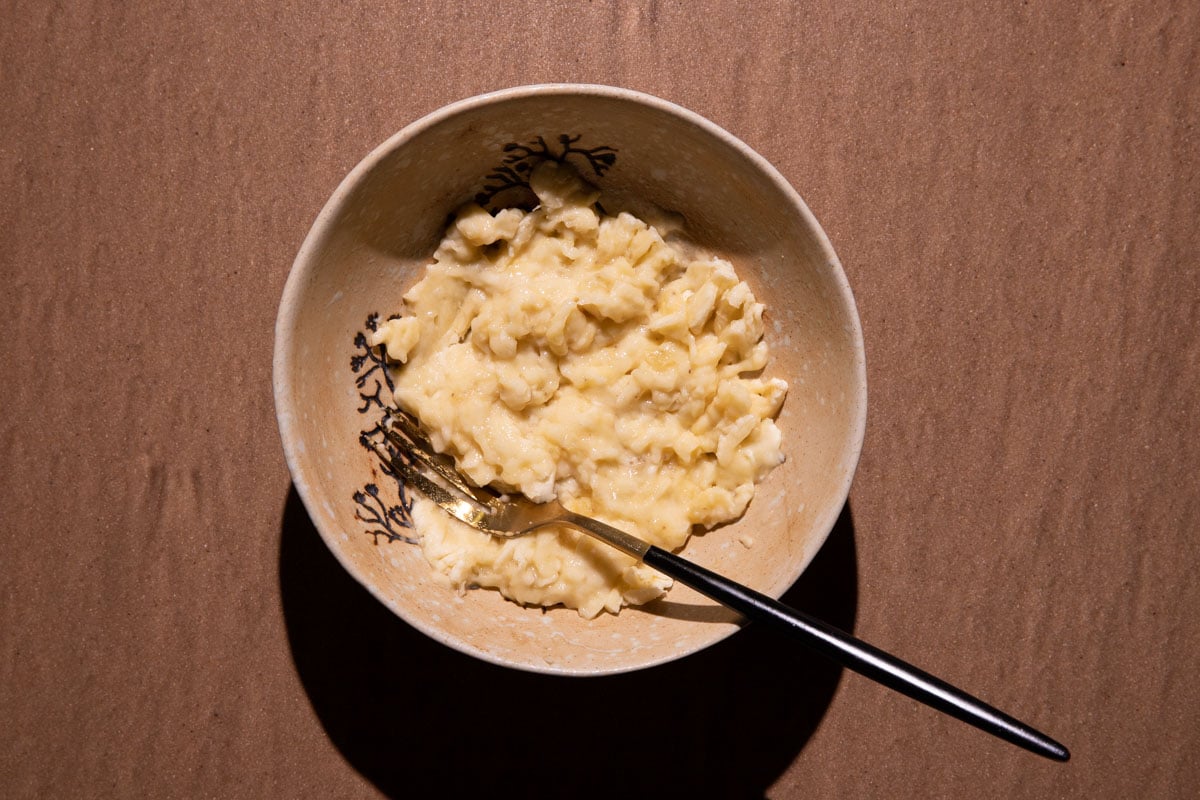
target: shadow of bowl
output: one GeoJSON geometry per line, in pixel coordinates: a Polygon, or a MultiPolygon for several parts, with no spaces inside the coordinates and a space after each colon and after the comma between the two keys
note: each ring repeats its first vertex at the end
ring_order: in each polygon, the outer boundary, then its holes
{"type": "MultiPolygon", "coordinates": [[[[287,633],[297,671],[317,715],[334,745],[365,778],[390,797],[624,797],[653,792],[656,797],[762,797],[814,734],[833,698],[843,669],[753,625],[711,647],[683,659],[633,673],[587,678],[547,676],[500,667],[468,657],[428,638],[391,613],[345,571],[322,542],[293,487],[286,500],[281,524],[280,586],[287,633]]],[[[852,517],[847,503],[822,551],[782,600],[850,632],[854,627],[857,604],[856,557],[852,517]]]]}

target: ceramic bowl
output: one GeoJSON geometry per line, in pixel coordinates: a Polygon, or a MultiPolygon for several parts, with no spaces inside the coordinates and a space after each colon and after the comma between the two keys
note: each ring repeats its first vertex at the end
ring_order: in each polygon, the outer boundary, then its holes
{"type": "Polygon", "coordinates": [[[847,281],[827,238],[799,196],[774,168],[739,140],[706,119],[661,99],[623,89],[583,85],[540,85],[515,88],[460,101],[419,120],[384,142],[351,171],[325,205],[298,253],[284,290],[275,330],[274,389],[279,428],[294,483],[320,535],[344,567],[401,619],[444,644],[493,663],[545,673],[584,675],[624,672],[668,661],[713,644],[738,629],[737,617],[679,584],[660,601],[587,621],[572,610],[523,608],[486,589],[457,594],[436,581],[415,540],[405,490],[385,475],[359,438],[379,423],[389,387],[377,358],[365,345],[365,332],[399,307],[402,294],[421,274],[455,209],[471,199],[504,206],[506,193],[521,192],[526,169],[542,157],[565,159],[604,193],[678,214],[688,238],[730,261],[767,307],[768,375],[785,378],[791,389],[779,419],[787,461],[766,477],[743,519],[691,539],[682,555],[776,598],[793,584],[821,547],[845,503],[863,440],[866,396],[861,328],[847,281]]]}

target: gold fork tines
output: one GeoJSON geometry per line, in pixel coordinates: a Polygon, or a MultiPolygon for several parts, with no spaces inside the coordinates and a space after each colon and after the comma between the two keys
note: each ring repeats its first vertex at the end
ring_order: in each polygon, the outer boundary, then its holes
{"type": "Polygon", "coordinates": [[[487,524],[488,510],[468,490],[464,489],[465,483],[460,479],[451,480],[440,468],[431,467],[439,477],[446,477],[464,496],[456,494],[426,475],[414,462],[418,461],[422,464],[429,464],[425,457],[419,454],[421,449],[412,447],[410,441],[385,430],[385,436],[398,448],[398,457],[373,440],[370,445],[377,455],[396,475],[403,483],[411,486],[457,519],[477,528],[490,531],[491,527],[487,524]]]}
{"type": "Polygon", "coordinates": [[[393,417],[393,421],[399,429],[387,428],[383,430],[384,435],[396,448],[432,471],[440,478],[470,498],[483,503],[488,501],[480,497],[479,490],[467,483],[454,466],[448,462],[447,457],[437,453],[432,446],[408,416],[401,413],[393,417]]]}
{"type": "Polygon", "coordinates": [[[460,521],[491,534],[511,535],[511,531],[498,530],[492,522],[493,510],[491,503],[493,495],[471,485],[455,468],[449,458],[438,453],[412,417],[400,410],[393,409],[390,417],[393,427],[384,427],[383,436],[396,450],[396,456],[377,443],[372,443],[372,448],[383,462],[390,467],[401,481],[412,487],[460,521]]]}

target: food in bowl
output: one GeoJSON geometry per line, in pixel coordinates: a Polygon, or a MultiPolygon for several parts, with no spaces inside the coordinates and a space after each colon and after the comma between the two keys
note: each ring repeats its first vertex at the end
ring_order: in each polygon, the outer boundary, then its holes
{"type": "MultiPolygon", "coordinates": [[[[509,89],[456,102],[408,125],[365,156],[329,196],[300,247],[281,297],[275,340],[273,388],[281,440],[295,489],[322,540],[351,577],[408,625],[452,649],[490,663],[544,674],[590,676],[635,671],[690,655],[739,631],[739,620],[685,586],[676,585],[662,601],[588,619],[569,609],[530,610],[489,589],[459,594],[444,587],[416,544],[421,527],[411,519],[415,491],[394,481],[362,438],[380,442],[380,424],[393,401],[382,354],[365,340],[390,313],[403,309],[402,295],[420,279],[456,208],[471,198],[493,211],[524,203],[528,170],[536,159],[565,160],[604,192],[602,203],[612,215],[621,207],[659,225],[650,208],[669,209],[691,243],[732,263],[768,308],[766,331],[771,350],[766,375],[784,378],[791,387],[777,420],[788,459],[769,474],[737,524],[689,538],[686,558],[776,598],[791,587],[821,549],[843,508],[861,451],[866,415],[866,372],[861,328],[845,273],[826,234],[785,177],[745,143],[695,113],[654,97],[614,86],[542,85],[509,89]],[[752,534],[749,549],[738,541],[752,534]]],[[[854,581],[853,569],[832,579],[854,581]]]]}
{"type": "MultiPolygon", "coordinates": [[[[470,480],[544,501],[555,497],[572,511],[600,519],[668,550],[683,547],[694,527],[710,528],[739,518],[747,508],[758,482],[783,460],[780,431],[774,422],[789,387],[782,379],[762,377],[769,351],[763,337],[763,307],[727,261],[707,255],[678,236],[624,211],[610,215],[599,203],[599,193],[567,165],[548,159],[531,172],[530,185],[539,203],[532,211],[508,208],[492,213],[475,204],[460,210],[420,280],[404,296],[404,309],[371,333],[370,345],[380,346],[395,365],[393,399],[419,419],[437,449],[450,455],[470,480]]],[[[567,606],[587,618],[660,597],[671,585],[666,577],[584,534],[557,527],[510,539],[494,538],[453,519],[430,501],[417,497],[412,513],[423,555],[445,583],[462,592],[473,586],[493,588],[511,600],[528,606],[567,606]]]]}

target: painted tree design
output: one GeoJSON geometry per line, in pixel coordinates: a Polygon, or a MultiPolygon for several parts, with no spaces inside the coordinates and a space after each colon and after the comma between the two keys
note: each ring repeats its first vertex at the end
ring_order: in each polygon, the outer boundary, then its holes
{"type": "MultiPolygon", "coordinates": [[[[366,318],[365,330],[357,333],[353,341],[357,353],[351,357],[350,364],[362,404],[356,410],[363,415],[378,409],[379,415],[372,426],[360,431],[359,443],[377,459],[376,447],[385,449],[393,459],[402,457],[383,434],[391,423],[391,394],[395,388],[388,368],[385,346],[370,347],[366,333],[378,330],[379,314],[373,313],[366,318]]],[[[398,503],[386,502],[377,483],[367,483],[351,497],[357,507],[355,517],[368,525],[367,532],[378,545],[381,536],[388,542],[400,541],[415,544],[417,539],[401,531],[413,528],[412,515],[413,498],[400,478],[388,463],[380,462],[380,471],[396,483],[398,503]]]]}
{"type": "Polygon", "coordinates": [[[552,160],[561,163],[571,163],[570,158],[575,156],[575,163],[585,165],[596,178],[601,177],[616,163],[617,151],[609,146],[586,148],[576,146],[583,136],[562,134],[558,138],[556,148],[548,144],[542,136],[526,144],[511,142],[503,146],[505,155],[501,164],[486,176],[483,188],[476,196],[475,201],[484,207],[499,195],[512,189],[529,189],[529,177],[535,167],[543,161],[552,160]]]}

